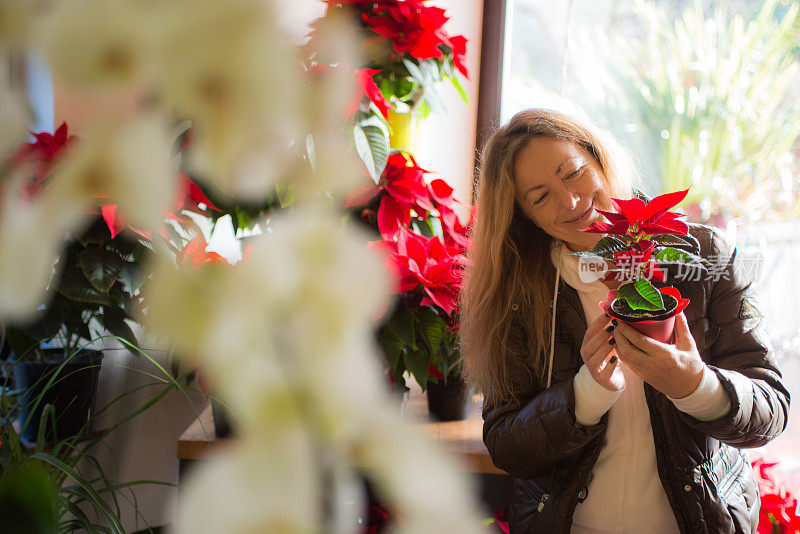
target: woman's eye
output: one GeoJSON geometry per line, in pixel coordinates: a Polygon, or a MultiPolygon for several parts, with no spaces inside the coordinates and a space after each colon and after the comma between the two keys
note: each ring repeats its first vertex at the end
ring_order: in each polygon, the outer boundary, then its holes
{"type": "Polygon", "coordinates": [[[544,202],[544,201],[548,195],[548,193],[544,193],[536,199],[533,203],[534,205],[538,205],[544,202]]]}
{"type": "Polygon", "coordinates": [[[579,172],[582,168],[578,168],[566,175],[564,179],[566,180],[570,180],[576,177],[578,177],[577,176],[579,172]]]}

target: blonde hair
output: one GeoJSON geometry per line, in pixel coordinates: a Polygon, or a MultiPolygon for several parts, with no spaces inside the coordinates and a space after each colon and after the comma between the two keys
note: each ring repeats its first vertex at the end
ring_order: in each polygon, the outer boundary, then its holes
{"type": "Polygon", "coordinates": [[[525,362],[540,385],[545,381],[547,353],[549,346],[552,297],[556,273],[549,254],[552,238],[524,215],[515,200],[514,177],[515,158],[532,138],[543,136],[572,142],[588,151],[601,165],[607,180],[607,193],[614,198],[631,198],[634,182],[638,182],[630,155],[607,132],[553,110],[529,109],[518,113],[491,136],[483,150],[477,200],[477,212],[468,253],[469,262],[461,292],[460,340],[466,378],[485,392],[488,403],[515,396],[511,386],[511,363],[525,362]]]}

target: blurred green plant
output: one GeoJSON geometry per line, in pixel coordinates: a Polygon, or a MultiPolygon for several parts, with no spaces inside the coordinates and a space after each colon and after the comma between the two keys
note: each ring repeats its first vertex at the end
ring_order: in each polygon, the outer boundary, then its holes
{"type": "MultiPolygon", "coordinates": [[[[135,495],[130,488],[142,485],[175,485],[155,480],[139,480],[120,483],[110,478],[94,454],[112,432],[143,413],[175,389],[190,402],[183,384],[189,369],[175,377],[150,356],[123,338],[115,336],[103,336],[113,338],[152,363],[159,374],[144,373],[154,380],[121,394],[95,413],[78,435],[46,442],[47,425],[54,425],[52,404],[44,407],[36,443],[22,441],[19,427],[14,424],[23,395],[11,388],[7,380],[0,380],[0,515],[3,519],[0,531],[39,534],[82,532],[126,533],[121,519],[123,503],[127,503],[149,532],[152,528],[138,509],[135,495]],[[114,419],[114,423],[104,430],[88,433],[95,420],[131,394],[138,398],[148,387],[157,389],[142,404],[114,419]]],[[[62,378],[57,374],[49,378],[49,384],[62,378]]],[[[48,390],[40,388],[38,395],[42,399],[48,390]]]]}
{"type": "Polygon", "coordinates": [[[767,0],[753,20],[747,21],[740,15],[730,16],[724,3],[718,3],[708,15],[698,0],[674,21],[655,1],[639,0],[635,7],[642,24],[642,38],[625,40],[621,36],[610,40],[608,52],[619,58],[610,68],[612,91],[619,99],[620,107],[632,107],[656,149],[657,166],[663,190],[680,190],[692,186],[687,202],[700,208],[699,218],[707,219],[714,214],[733,216],[747,215],[754,218],[798,215],[797,161],[792,152],[800,134],[800,83],[800,62],[793,52],[797,44],[798,4],[794,3],[784,10],[778,0],[767,0]]]}

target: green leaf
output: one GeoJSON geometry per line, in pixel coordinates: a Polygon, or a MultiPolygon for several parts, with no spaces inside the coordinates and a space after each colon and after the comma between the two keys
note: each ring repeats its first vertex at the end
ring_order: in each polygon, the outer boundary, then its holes
{"type": "Polygon", "coordinates": [[[430,359],[428,354],[422,351],[416,350],[410,350],[405,353],[404,358],[405,365],[414,377],[422,389],[425,391],[429,375],[430,359]]]}
{"type": "Polygon", "coordinates": [[[357,152],[364,163],[370,175],[377,185],[385,167],[389,153],[389,145],[388,138],[380,127],[372,124],[362,126],[360,125],[354,125],[353,133],[357,152]]]}
{"type": "Polygon", "coordinates": [[[438,359],[441,343],[447,326],[443,319],[431,308],[427,306],[424,306],[419,309],[418,315],[419,319],[418,325],[420,330],[426,341],[427,346],[430,351],[430,360],[434,361],[438,359]]]}
{"type": "Polygon", "coordinates": [[[378,341],[387,364],[391,370],[395,370],[400,360],[400,359],[403,348],[403,343],[386,325],[378,331],[378,341]]]}
{"type": "Polygon", "coordinates": [[[708,264],[707,260],[699,256],[680,250],[668,247],[662,249],[656,254],[655,259],[661,261],[673,263],[700,264],[708,264]]]}
{"type": "Polygon", "coordinates": [[[107,292],[118,278],[124,266],[124,261],[115,253],[99,247],[90,247],[82,251],[79,255],[79,264],[82,272],[91,285],[99,292],[107,292]]]}
{"type": "Polygon", "coordinates": [[[109,304],[110,300],[108,294],[99,291],[92,286],[80,270],[74,269],[68,269],[63,273],[58,286],[58,292],[69,299],[86,303],[109,304]]]}
{"type": "Polygon", "coordinates": [[[85,246],[89,244],[102,244],[111,240],[111,234],[107,224],[103,218],[98,215],[89,229],[85,231],[80,240],[80,243],[85,246]]]}
{"type": "Polygon", "coordinates": [[[295,203],[296,197],[296,184],[288,183],[284,185],[282,184],[276,185],[276,190],[278,198],[279,203],[281,208],[285,208],[295,203]]]}
{"type": "Polygon", "coordinates": [[[138,348],[138,342],[130,326],[124,321],[127,317],[125,313],[120,308],[108,306],[104,306],[101,320],[104,327],[110,332],[116,336],[125,340],[133,346],[138,348]]]}
{"type": "Polygon", "coordinates": [[[449,77],[449,79],[453,86],[465,104],[469,104],[469,99],[467,94],[464,88],[461,83],[458,79],[457,75],[453,75],[449,77]]]}
{"type": "Polygon", "coordinates": [[[660,292],[647,280],[639,280],[635,282],[622,285],[618,291],[617,298],[625,300],[630,307],[635,310],[648,310],[655,311],[664,309],[663,299],[660,292]]]}
{"type": "Polygon", "coordinates": [[[404,345],[412,350],[417,350],[415,330],[415,318],[413,314],[401,306],[395,313],[387,325],[392,332],[404,345]]]}
{"type": "Polygon", "coordinates": [[[613,259],[613,254],[619,252],[626,250],[629,248],[624,241],[612,236],[606,236],[599,240],[593,249],[588,251],[575,252],[570,255],[585,257],[601,257],[605,259],[613,259]]]}

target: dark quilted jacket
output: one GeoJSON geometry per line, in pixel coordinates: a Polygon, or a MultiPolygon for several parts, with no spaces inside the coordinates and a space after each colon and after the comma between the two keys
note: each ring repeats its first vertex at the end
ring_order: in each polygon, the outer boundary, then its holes
{"type": "MultiPolygon", "coordinates": [[[[762,317],[749,290],[754,266],[743,261],[710,227],[692,226],[690,232],[698,239],[702,256],[711,259],[730,256],[716,280],[703,274],[698,280],[669,281],[692,300],[685,313],[702,358],[718,375],[732,405],[728,415],[712,422],[701,422],[677,410],[665,396],[645,383],[645,397],[649,408],[657,459],[657,470],[682,533],[686,534],[755,533],[760,500],[751,466],[740,449],[762,446],[785,429],[790,398],[764,333],[762,317]]],[[[553,381],[547,390],[535,379],[524,361],[514,371],[516,400],[502,401],[484,408],[484,441],[495,464],[515,477],[510,519],[512,533],[570,533],[573,512],[579,499],[583,498],[604,438],[608,414],[596,425],[587,428],[575,423],[573,378],[582,363],[579,351],[586,328],[585,316],[576,291],[562,282],[559,291],[553,381]]]]}

